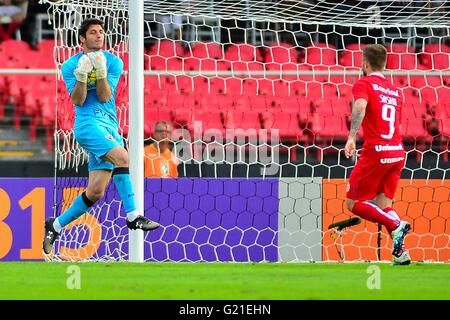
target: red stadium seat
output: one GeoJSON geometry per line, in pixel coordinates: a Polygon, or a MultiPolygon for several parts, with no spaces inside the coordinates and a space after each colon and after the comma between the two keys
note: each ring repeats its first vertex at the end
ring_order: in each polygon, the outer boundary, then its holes
{"type": "MultiPolygon", "coordinates": [[[[145,105],[150,107],[155,110],[170,110],[168,107],[168,92],[163,90],[151,90],[153,91],[148,91],[148,93],[144,95],[144,97],[145,105]]],[[[172,93],[171,91],[170,94],[172,93]]]]}
{"type": "Polygon", "coordinates": [[[224,78],[218,77],[210,77],[209,79],[211,87],[211,91],[212,93],[223,94],[225,93],[225,82],[224,78]]]}
{"type": "MultiPolygon", "coordinates": [[[[415,118],[422,119],[423,117],[427,112],[427,103],[425,102],[415,102],[410,104],[410,105],[414,110],[415,118]]],[[[405,105],[409,105],[406,102],[403,106],[403,110],[401,111],[405,112],[405,105]]]]}
{"type": "MultiPolygon", "coordinates": [[[[194,89],[194,87],[193,78],[188,76],[176,76],[175,79],[175,86],[176,90],[180,93],[185,93],[183,94],[191,93],[194,89]]],[[[169,89],[169,85],[167,84],[167,77],[163,77],[166,78],[165,86],[164,84],[163,88],[165,89],[169,89]]]]}
{"type": "Polygon", "coordinates": [[[357,43],[353,43],[346,45],[344,50],[340,58],[340,64],[344,66],[361,68],[362,64],[362,50],[366,45],[367,44],[357,43]]]}
{"type": "Polygon", "coordinates": [[[290,89],[292,93],[293,94],[297,96],[302,96],[302,97],[306,96],[306,82],[301,80],[296,80],[298,81],[294,81],[290,82],[290,89]]]}
{"type": "Polygon", "coordinates": [[[410,102],[405,102],[402,107],[402,123],[406,123],[408,119],[415,119],[419,117],[416,114],[414,104],[410,102]]]}
{"type": "Polygon", "coordinates": [[[250,44],[240,43],[230,44],[226,50],[224,55],[224,59],[228,61],[257,61],[261,62],[263,60],[260,52],[257,47],[250,44]]]}
{"type": "Polygon", "coordinates": [[[450,118],[450,102],[443,101],[441,107],[441,113],[443,118],[450,118]]]}
{"type": "Polygon", "coordinates": [[[262,112],[268,109],[270,107],[267,105],[267,101],[266,96],[260,95],[252,97],[249,98],[252,112],[253,111],[260,112],[262,112]]]}
{"type": "Polygon", "coordinates": [[[199,131],[200,127],[203,133],[207,132],[208,134],[206,141],[211,141],[207,138],[213,137],[212,136],[216,137],[220,134],[223,138],[224,130],[221,113],[220,111],[195,110],[193,113],[193,121],[189,129],[194,130],[194,124],[199,131]]]}
{"type": "Polygon", "coordinates": [[[258,94],[263,95],[275,95],[274,88],[274,84],[273,79],[264,78],[262,79],[258,79],[258,84],[257,82],[258,88],[258,94]]]}
{"type": "Polygon", "coordinates": [[[387,61],[386,65],[387,69],[392,69],[413,70],[418,68],[417,56],[415,53],[415,49],[405,44],[400,43],[396,43],[391,45],[387,47],[388,54],[387,61]]]}
{"type": "Polygon", "coordinates": [[[243,89],[243,93],[250,96],[254,96],[257,95],[258,83],[258,79],[250,78],[246,78],[248,79],[244,79],[243,89]]]}
{"type": "Polygon", "coordinates": [[[216,60],[208,58],[201,59],[193,58],[186,58],[188,59],[184,59],[184,63],[183,68],[186,71],[214,71],[219,70],[219,66],[221,65],[216,60]]]}
{"type": "Polygon", "coordinates": [[[402,133],[404,138],[409,139],[426,138],[428,138],[429,135],[424,126],[423,119],[418,118],[420,119],[409,119],[406,121],[402,121],[402,133]]]}
{"type": "Polygon", "coordinates": [[[31,51],[31,49],[27,42],[19,40],[11,39],[4,41],[0,43],[0,51],[5,54],[7,55],[14,56],[19,53],[31,51]]]}
{"type": "Polygon", "coordinates": [[[310,46],[306,48],[305,57],[305,63],[312,65],[336,65],[337,57],[337,53],[336,49],[333,45],[324,43],[317,43],[310,46]]]}
{"type": "Polygon", "coordinates": [[[196,42],[192,47],[187,49],[187,53],[186,56],[203,59],[203,58],[214,59],[222,59],[223,57],[223,52],[222,45],[218,43],[212,42],[204,43],[206,42],[196,42]]]}
{"type": "Polygon", "coordinates": [[[193,110],[185,109],[173,109],[171,113],[174,125],[175,128],[179,128],[181,127],[190,129],[193,125],[193,110]]]}
{"type": "Polygon", "coordinates": [[[231,94],[233,95],[238,94],[242,94],[243,92],[243,79],[241,78],[231,77],[224,80],[224,82],[225,86],[224,91],[225,94],[231,94]]]}
{"type": "Polygon", "coordinates": [[[412,83],[411,83],[414,88],[420,89],[426,87],[438,88],[444,85],[443,78],[442,78],[438,76],[427,76],[425,72],[424,75],[412,77],[412,83]]]}
{"type": "MultiPolygon", "coordinates": [[[[226,112],[227,111],[236,109],[238,110],[245,109],[249,108],[249,105],[244,107],[237,108],[235,105],[234,96],[230,95],[223,95],[211,94],[216,96],[218,109],[222,112],[226,112]]],[[[240,97],[246,98],[245,96],[237,96],[240,97]]],[[[203,105],[202,104],[202,109],[205,109],[203,105]]],[[[246,102],[249,104],[249,101],[246,102]]],[[[245,103],[245,102],[246,101],[242,102],[245,103]]]]}
{"type": "Polygon", "coordinates": [[[315,109],[315,112],[319,114],[320,117],[326,117],[334,115],[338,115],[340,114],[336,114],[333,110],[333,105],[331,99],[322,99],[321,98],[312,100],[311,101],[315,109]]]}
{"type": "Polygon", "coordinates": [[[242,113],[242,120],[240,124],[240,128],[245,129],[259,129],[260,127],[259,115],[257,112],[251,111],[247,111],[242,113]]]}
{"type": "Polygon", "coordinates": [[[298,53],[295,47],[289,44],[285,43],[281,43],[279,44],[274,44],[266,49],[265,62],[268,63],[297,63],[298,59],[298,53]]]}
{"type": "Polygon", "coordinates": [[[445,136],[450,139],[450,118],[446,118],[442,119],[442,134],[445,136]]]}
{"type": "Polygon", "coordinates": [[[341,98],[352,99],[352,86],[348,84],[338,84],[337,89],[337,96],[341,98]]]}
{"type": "Polygon", "coordinates": [[[281,112],[283,111],[273,112],[267,111],[260,114],[261,124],[262,129],[274,130],[278,130],[280,138],[290,137],[294,137],[298,134],[299,130],[296,120],[292,121],[293,117],[295,120],[296,115],[288,112],[281,112]]]}
{"type": "Polygon", "coordinates": [[[429,103],[438,101],[438,97],[436,89],[437,88],[425,87],[419,90],[421,101],[424,101],[429,103]]]}
{"type": "Polygon", "coordinates": [[[348,136],[349,131],[343,119],[340,115],[330,115],[325,117],[322,115],[318,114],[313,118],[312,129],[316,136],[324,139],[337,138],[343,140],[345,140],[348,136]]]}
{"type": "Polygon", "coordinates": [[[55,45],[55,40],[53,39],[44,39],[38,43],[37,48],[42,54],[52,56],[53,58],[53,54],[55,45]]]}
{"type": "Polygon", "coordinates": [[[429,69],[441,70],[445,70],[450,68],[450,47],[444,44],[434,43],[429,43],[424,46],[422,51],[421,58],[422,63],[429,69]]]}
{"type": "Polygon", "coordinates": [[[276,110],[276,112],[283,112],[296,113],[300,111],[298,100],[296,96],[283,97],[279,96],[267,96],[266,102],[268,111],[269,110],[276,110]]]}
{"type": "Polygon", "coordinates": [[[334,97],[335,98],[330,99],[332,106],[333,110],[333,114],[337,115],[350,116],[351,114],[352,99],[346,97],[342,97],[338,98],[334,97]]]}
{"type": "Polygon", "coordinates": [[[158,56],[170,58],[168,57],[183,57],[184,55],[184,50],[180,42],[169,40],[158,40],[150,49],[148,52],[148,55],[158,56]]]}

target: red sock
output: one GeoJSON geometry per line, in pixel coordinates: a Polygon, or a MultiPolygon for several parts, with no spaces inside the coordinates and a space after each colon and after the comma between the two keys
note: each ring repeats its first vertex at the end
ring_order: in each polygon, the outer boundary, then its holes
{"type": "MultiPolygon", "coordinates": [[[[389,211],[382,210],[377,206],[368,202],[356,202],[353,207],[352,212],[357,215],[364,219],[384,225],[389,233],[389,234],[399,225],[399,220],[393,217],[390,213],[385,213],[389,211]]],[[[394,210],[390,208],[389,212],[394,210]]]]}

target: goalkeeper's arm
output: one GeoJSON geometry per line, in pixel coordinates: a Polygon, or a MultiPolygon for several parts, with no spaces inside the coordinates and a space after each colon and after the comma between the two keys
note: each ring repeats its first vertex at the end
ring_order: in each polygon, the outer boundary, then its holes
{"type": "Polygon", "coordinates": [[[71,94],[72,102],[76,105],[81,106],[83,105],[87,95],[87,87],[88,73],[92,71],[93,67],[91,62],[87,56],[84,55],[79,59],[77,67],[74,72],[74,74],[77,80],[71,94]]]}
{"type": "Polygon", "coordinates": [[[71,97],[73,104],[77,105],[78,106],[82,106],[85,100],[86,100],[87,92],[87,85],[88,84],[77,81],[72,92],[71,97]]]}

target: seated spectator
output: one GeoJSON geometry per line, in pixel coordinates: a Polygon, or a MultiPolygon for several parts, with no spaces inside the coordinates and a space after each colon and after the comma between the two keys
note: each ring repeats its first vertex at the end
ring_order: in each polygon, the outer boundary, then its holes
{"type": "Polygon", "coordinates": [[[153,136],[154,143],[149,145],[144,148],[144,177],[160,178],[169,177],[174,178],[178,177],[178,161],[169,148],[172,129],[172,125],[165,121],[160,121],[155,124],[155,128],[153,136]]]}
{"type": "Polygon", "coordinates": [[[430,104],[432,105],[427,104],[426,112],[423,116],[425,127],[430,135],[435,136],[440,134],[440,122],[437,116],[437,105],[435,104],[430,104]]]}
{"type": "Polygon", "coordinates": [[[16,30],[20,27],[26,16],[28,3],[28,0],[0,0],[0,40],[4,41],[10,39],[16,30]]]}

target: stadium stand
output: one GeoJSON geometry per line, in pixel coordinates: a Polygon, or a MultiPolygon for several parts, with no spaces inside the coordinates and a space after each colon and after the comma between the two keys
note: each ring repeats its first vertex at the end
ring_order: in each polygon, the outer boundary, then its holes
{"type": "MultiPolygon", "coordinates": [[[[320,133],[320,139],[331,139],[344,140],[349,128],[351,92],[350,82],[341,75],[317,76],[310,83],[311,77],[300,75],[269,76],[264,79],[232,77],[217,77],[209,83],[204,76],[145,76],[146,133],[149,133],[154,122],[163,118],[193,130],[193,121],[200,120],[204,122],[203,130],[215,128],[222,130],[233,127],[250,128],[280,129],[281,139],[288,141],[297,136],[305,136],[303,130],[308,130],[313,138],[320,133]],[[305,116],[303,109],[311,107],[309,126],[304,126],[305,116]],[[208,98],[201,101],[202,96],[197,93],[208,93],[208,98]],[[315,97],[327,97],[322,100],[315,97]]],[[[289,71],[315,70],[320,71],[339,71],[359,65],[363,44],[349,44],[339,52],[330,44],[314,43],[302,52],[289,44],[271,45],[264,49],[247,44],[233,44],[225,47],[217,43],[199,42],[184,48],[180,42],[160,40],[146,50],[146,70],[191,71],[230,71],[238,73],[289,71]]],[[[0,116],[4,115],[4,106],[8,103],[14,103],[14,128],[20,128],[23,116],[30,119],[28,127],[30,140],[35,140],[37,128],[45,128],[48,152],[52,149],[51,139],[55,116],[53,104],[55,97],[55,78],[48,75],[25,76],[19,75],[1,75],[0,116]]],[[[448,134],[449,105],[444,103],[450,92],[448,80],[444,79],[444,87],[440,77],[428,76],[424,72],[423,76],[407,77],[393,77],[394,81],[403,91],[405,97],[403,134],[406,143],[421,141],[432,141],[433,137],[423,120],[426,114],[425,101],[435,102],[439,111],[434,116],[442,128],[441,132],[444,136],[448,134]]],[[[417,50],[405,44],[396,43],[386,46],[390,53],[387,65],[388,69],[413,70],[448,69],[448,53],[450,49],[447,45],[427,44],[417,50]],[[418,60],[415,52],[423,52],[418,60]]],[[[0,68],[53,68],[53,40],[45,39],[33,49],[25,42],[18,40],[9,40],[0,43],[0,68]]],[[[116,98],[120,101],[127,101],[127,90],[120,90],[116,98]]],[[[71,127],[65,116],[64,127],[71,127]]],[[[69,105],[66,112],[73,112],[69,105]]],[[[60,92],[66,89],[59,85],[60,92]]]]}

